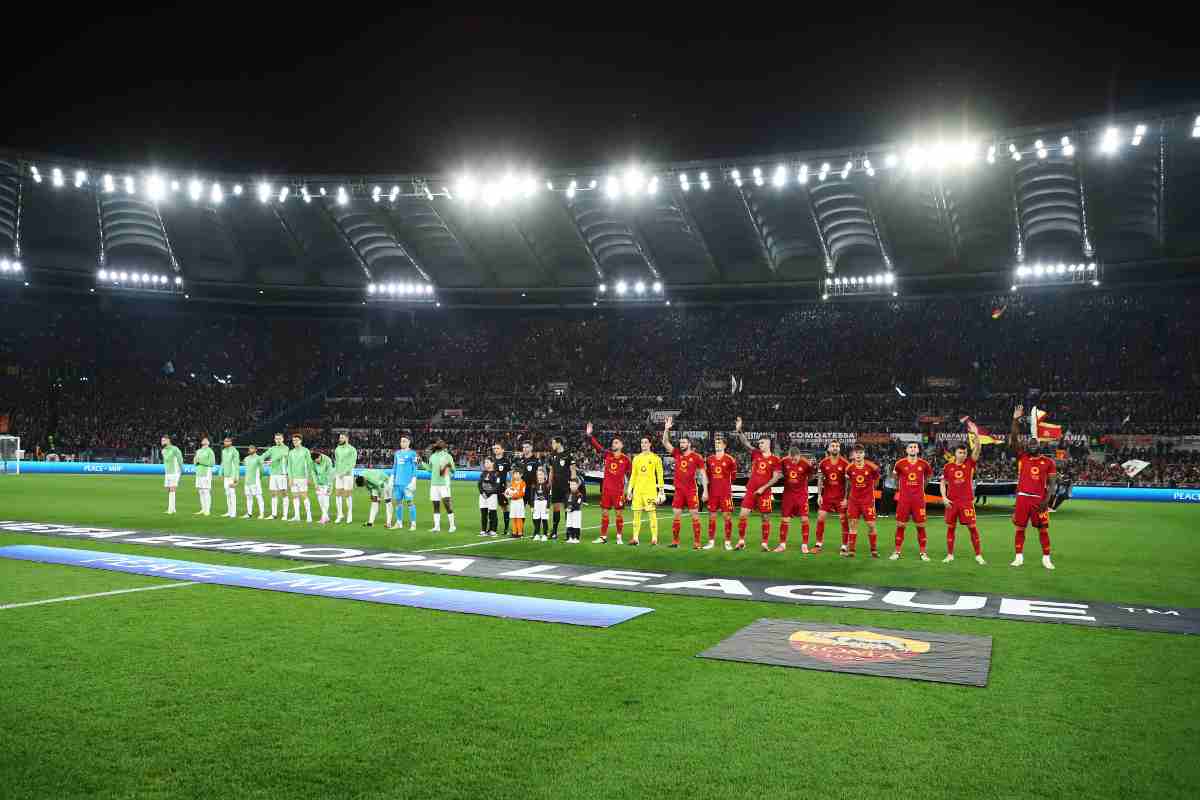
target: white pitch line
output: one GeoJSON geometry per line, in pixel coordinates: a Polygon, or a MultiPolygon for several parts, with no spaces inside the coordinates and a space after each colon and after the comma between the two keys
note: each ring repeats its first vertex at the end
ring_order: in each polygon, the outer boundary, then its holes
{"type": "MultiPolygon", "coordinates": [[[[111,596],[147,591],[200,585],[200,582],[172,582],[156,585],[73,596],[69,596],[12,604],[0,605],[0,610],[11,609],[111,596]]],[[[282,570],[277,572],[292,572],[312,569],[329,565],[323,564],[311,564],[282,570]]]]}
{"type": "MultiPolygon", "coordinates": [[[[498,538],[460,545],[441,547],[414,551],[412,552],[419,553],[439,552],[447,550],[460,549],[511,542],[531,540],[529,534],[519,539],[515,538],[498,538]]],[[[666,516],[671,516],[673,512],[659,512],[657,515],[660,519],[666,516]]],[[[579,529],[582,531],[599,529],[600,525],[586,527],[579,529]]]]}

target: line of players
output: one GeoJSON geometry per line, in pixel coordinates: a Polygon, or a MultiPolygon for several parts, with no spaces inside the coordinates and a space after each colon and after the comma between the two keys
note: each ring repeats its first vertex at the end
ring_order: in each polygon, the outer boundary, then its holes
{"type": "MultiPolygon", "coordinates": [[[[827,515],[838,515],[843,536],[839,555],[852,558],[856,556],[859,518],[866,522],[871,557],[878,557],[875,496],[883,471],[866,457],[862,445],[852,446],[850,460],[842,456],[840,442],[829,441],[825,457],[815,464],[793,445],[785,457],[774,455],[770,437],[762,436],[753,444],[742,430],[742,418],[736,419],[734,435],[752,455],[749,475],[739,510],[737,543],[732,543],[733,483],[737,466],[721,436],[714,439],[714,453],[706,457],[695,451],[686,435],[674,447],[669,436],[673,420],[666,418],[661,443],[676,461],[671,547],[679,547],[682,511],[690,510],[694,549],[714,548],[718,517],[724,515],[724,545],[727,550],[745,549],[749,516],[757,511],[761,524],[761,549],[778,553],[786,551],[791,519],[801,519],[802,553],[822,553],[827,515]],[[772,486],[783,482],[779,543],[771,549],[772,486]],[[815,473],[818,499],[815,542],[811,550],[807,491],[815,473]],[[708,544],[701,545],[700,502],[709,511],[708,544]]],[[[631,501],[636,520],[631,545],[639,544],[640,514],[663,502],[660,460],[655,495],[652,461],[638,461],[652,455],[650,437],[641,437],[641,454],[630,460],[617,436],[606,450],[593,436],[590,422],[585,431],[594,448],[604,456],[601,496],[601,534],[596,543],[607,543],[611,512],[615,512],[618,545],[622,543],[625,500],[631,501]]],[[[1016,407],[1008,442],[1018,459],[1018,484],[1013,520],[1015,529],[1013,566],[1022,566],[1026,527],[1031,524],[1039,530],[1045,569],[1055,569],[1050,556],[1049,501],[1056,491],[1057,477],[1053,459],[1041,454],[1037,440],[1026,440],[1019,430],[1024,408],[1016,407]]],[[[968,527],[976,562],[985,565],[974,505],[974,476],[981,450],[977,426],[968,422],[971,446],[959,445],[941,473],[940,488],[947,527],[947,563],[954,561],[957,524],[968,527]]],[[[894,560],[900,559],[908,521],[915,523],[920,559],[928,562],[925,485],[934,475],[933,466],[919,455],[919,445],[910,442],[905,457],[894,465],[897,503],[894,560]]],[[[651,516],[652,545],[657,544],[657,529],[651,516]]]]}

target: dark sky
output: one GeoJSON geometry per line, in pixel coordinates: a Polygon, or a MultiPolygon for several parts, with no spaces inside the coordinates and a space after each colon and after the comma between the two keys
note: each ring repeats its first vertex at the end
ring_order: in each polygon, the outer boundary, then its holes
{"type": "Polygon", "coordinates": [[[846,5],[844,22],[823,24],[774,17],[768,3],[745,9],[723,4],[719,17],[700,6],[682,22],[654,21],[647,10],[580,4],[576,20],[494,18],[401,13],[391,19],[357,4],[324,3],[311,11],[257,10],[250,1],[227,9],[201,4],[144,15],[89,21],[69,13],[24,23],[6,35],[0,120],[0,145],[84,158],[162,164],[178,169],[334,172],[482,169],[495,163],[546,168],[625,161],[725,157],[864,143],[935,132],[1056,121],[1100,113],[1200,101],[1199,41],[1185,24],[1172,25],[1164,7],[1064,10],[1031,2],[1018,11],[946,13],[941,24],[910,22],[899,12],[881,15],[846,5]]]}

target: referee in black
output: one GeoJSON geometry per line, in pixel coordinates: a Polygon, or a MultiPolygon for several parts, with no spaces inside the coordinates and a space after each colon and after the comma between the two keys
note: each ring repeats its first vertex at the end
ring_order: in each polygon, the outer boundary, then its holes
{"type": "Polygon", "coordinates": [[[522,452],[520,457],[512,464],[511,468],[520,470],[525,483],[525,493],[524,497],[527,519],[531,517],[534,506],[534,494],[537,483],[537,470],[543,466],[541,460],[534,455],[532,441],[524,441],[522,445],[522,452]]]}
{"type": "Polygon", "coordinates": [[[563,438],[556,436],[551,439],[551,453],[549,457],[549,479],[551,486],[551,501],[553,512],[553,523],[550,538],[556,540],[563,506],[567,502],[570,491],[569,482],[576,478],[576,468],[575,461],[572,455],[564,450],[563,438]]]}
{"type": "Polygon", "coordinates": [[[502,490],[499,495],[499,503],[503,511],[504,529],[504,535],[509,537],[510,529],[510,517],[509,500],[503,491],[503,487],[507,487],[509,479],[509,472],[512,467],[509,457],[506,453],[502,443],[498,441],[492,445],[494,469],[502,490]]]}

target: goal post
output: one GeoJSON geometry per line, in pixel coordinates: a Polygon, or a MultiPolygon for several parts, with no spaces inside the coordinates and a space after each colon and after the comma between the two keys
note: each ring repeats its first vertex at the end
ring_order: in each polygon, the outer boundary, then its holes
{"type": "Polygon", "coordinates": [[[20,437],[8,435],[0,435],[0,475],[20,474],[20,462],[24,455],[20,443],[20,437]]]}

